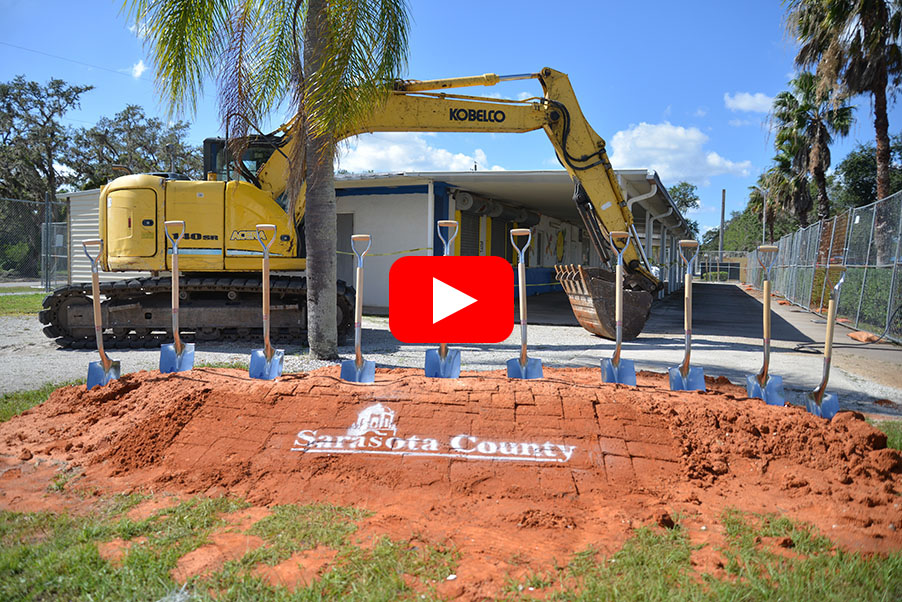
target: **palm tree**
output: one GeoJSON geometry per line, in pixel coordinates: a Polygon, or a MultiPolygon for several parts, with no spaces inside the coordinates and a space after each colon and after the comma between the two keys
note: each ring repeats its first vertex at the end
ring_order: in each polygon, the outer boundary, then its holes
{"type": "Polygon", "coordinates": [[[792,90],[779,93],[774,100],[773,119],[777,127],[776,140],[778,151],[786,154],[797,174],[807,168],[813,178],[817,188],[817,207],[819,220],[828,218],[831,212],[827,192],[826,171],[830,166],[831,160],[829,147],[835,135],[846,136],[852,124],[854,107],[845,103],[845,98],[835,95],[832,99],[828,97],[829,92],[819,87],[816,75],[804,71],[790,82],[792,90]]]}
{"type": "Polygon", "coordinates": [[[808,161],[809,153],[800,151],[804,146],[800,136],[784,135],[776,145],[777,153],[774,158],[774,164],[766,173],[766,181],[771,196],[778,206],[792,213],[803,228],[809,225],[808,214],[813,205],[810,188],[808,161]]]}
{"type": "Polygon", "coordinates": [[[219,92],[221,117],[239,137],[247,134],[248,123],[258,123],[285,102],[297,119],[292,120],[289,136],[307,143],[294,145],[289,178],[290,215],[294,215],[302,184],[306,184],[304,225],[307,249],[307,288],[308,340],[311,352],[318,358],[337,358],[336,293],[336,218],[333,167],[337,132],[349,130],[385,98],[406,61],[408,21],[405,0],[220,0],[209,2],[186,2],[182,0],[126,0],[130,12],[148,40],[158,82],[173,111],[194,111],[206,77],[215,78],[219,92]]]}
{"type": "Polygon", "coordinates": [[[887,89],[897,87],[902,79],[902,0],[783,0],[788,9],[786,18],[788,27],[801,43],[795,61],[801,68],[815,67],[823,89],[838,85],[847,95],[870,94],[874,102],[877,164],[877,196],[882,199],[889,195],[890,154],[889,127],[887,111],[887,89]]]}

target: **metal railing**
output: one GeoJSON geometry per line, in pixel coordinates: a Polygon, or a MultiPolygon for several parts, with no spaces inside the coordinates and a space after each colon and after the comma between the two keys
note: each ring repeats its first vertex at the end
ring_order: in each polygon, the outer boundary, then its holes
{"type": "MultiPolygon", "coordinates": [[[[823,220],[780,239],[777,244],[779,251],[771,272],[773,290],[794,304],[816,313],[825,311],[831,289],[844,273],[845,280],[837,300],[837,317],[858,329],[867,330],[902,344],[902,248],[902,191],[869,205],[852,209],[831,219],[823,220]]],[[[757,288],[761,287],[763,275],[757,260],[757,250],[749,253],[746,282],[757,288]]]]}

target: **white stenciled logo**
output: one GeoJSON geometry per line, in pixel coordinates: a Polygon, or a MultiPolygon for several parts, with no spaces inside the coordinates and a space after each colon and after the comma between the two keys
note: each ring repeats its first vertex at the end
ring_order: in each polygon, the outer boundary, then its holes
{"type": "Polygon", "coordinates": [[[443,443],[438,437],[426,437],[418,435],[398,436],[394,411],[378,403],[362,410],[344,435],[322,434],[317,430],[306,429],[298,433],[291,450],[306,453],[347,454],[367,454],[451,457],[464,459],[558,463],[569,462],[577,446],[550,442],[499,441],[470,434],[457,434],[443,443]]]}
{"type": "Polygon", "coordinates": [[[380,402],[375,405],[368,407],[359,413],[357,421],[347,430],[347,436],[358,437],[369,433],[373,433],[385,437],[396,434],[396,427],[394,423],[395,412],[385,407],[380,402]]]}

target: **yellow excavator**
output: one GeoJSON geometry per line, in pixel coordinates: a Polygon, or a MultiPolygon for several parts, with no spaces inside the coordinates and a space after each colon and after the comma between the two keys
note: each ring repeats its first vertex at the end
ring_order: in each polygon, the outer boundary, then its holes
{"type": "MultiPolygon", "coordinates": [[[[181,278],[180,322],[187,340],[214,341],[245,339],[257,335],[261,293],[261,247],[255,236],[257,223],[274,223],[278,230],[271,249],[272,288],[271,326],[273,338],[298,341],[306,332],[305,246],[303,242],[304,201],[300,198],[293,216],[288,214],[286,192],[293,143],[288,123],[271,134],[248,136],[240,161],[229,156],[227,141],[217,138],[204,141],[206,181],[193,181],[174,173],[131,174],[116,178],[101,189],[99,232],[105,243],[100,261],[104,271],[150,271],[149,277],[104,283],[101,287],[104,336],[112,347],[155,347],[171,338],[170,288],[171,248],[167,247],[162,222],[183,219],[187,230],[179,247],[181,278]]],[[[596,251],[609,268],[614,256],[606,233],[625,230],[638,237],[606,153],[604,140],[587,124],[566,74],[547,68],[538,73],[507,76],[489,75],[438,80],[397,82],[386,100],[357,130],[344,132],[342,138],[366,132],[389,131],[472,132],[525,132],[544,129],[559,159],[574,181],[574,200],[596,251]],[[515,79],[538,79],[545,95],[527,100],[508,100],[446,93],[446,89],[491,85],[515,79]]],[[[614,338],[614,278],[611,269],[559,265],[557,272],[580,325],[605,338],[614,338]]],[[[81,348],[95,345],[89,286],[77,284],[59,289],[45,299],[40,318],[46,335],[62,346],[81,348]]],[[[638,244],[630,245],[625,254],[623,339],[633,339],[641,332],[650,311],[653,293],[661,288],[638,244]]],[[[354,289],[339,281],[336,305],[340,338],[349,331],[353,321],[354,289]]]]}

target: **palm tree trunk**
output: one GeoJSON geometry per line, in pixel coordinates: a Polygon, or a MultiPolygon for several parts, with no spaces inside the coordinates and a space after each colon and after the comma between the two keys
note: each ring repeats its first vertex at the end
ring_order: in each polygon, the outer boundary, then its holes
{"type": "MultiPolygon", "coordinates": [[[[307,155],[305,232],[307,249],[307,308],[308,342],[311,354],[320,359],[337,359],[336,280],[336,239],[337,235],[333,164],[335,143],[330,136],[311,137],[307,136],[307,155]]],[[[315,72],[327,56],[327,25],[324,0],[309,0],[305,34],[304,61],[307,74],[315,72]]]]}
{"type": "Polygon", "coordinates": [[[817,214],[819,220],[824,220],[829,218],[831,211],[830,203],[827,192],[827,184],[825,172],[819,167],[813,170],[813,176],[818,190],[817,201],[817,214]]]}
{"type": "Polygon", "coordinates": [[[889,125],[887,110],[887,100],[886,96],[887,78],[885,62],[880,69],[880,74],[873,89],[875,116],[874,121],[876,137],[877,189],[877,200],[885,198],[890,194],[889,178],[890,174],[890,143],[888,131],[889,125]]]}

